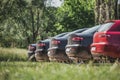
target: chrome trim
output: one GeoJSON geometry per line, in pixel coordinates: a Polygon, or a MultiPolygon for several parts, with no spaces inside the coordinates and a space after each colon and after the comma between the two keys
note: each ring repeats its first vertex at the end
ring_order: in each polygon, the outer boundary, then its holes
{"type": "Polygon", "coordinates": [[[43,51],[43,49],[38,49],[34,52],[40,51],[43,51]]]}
{"type": "Polygon", "coordinates": [[[48,50],[57,49],[59,47],[51,47],[53,48],[49,48],[48,50]]]}
{"type": "Polygon", "coordinates": [[[78,44],[73,44],[71,45],[66,45],[66,49],[68,47],[77,47],[82,45],[78,44]]]}

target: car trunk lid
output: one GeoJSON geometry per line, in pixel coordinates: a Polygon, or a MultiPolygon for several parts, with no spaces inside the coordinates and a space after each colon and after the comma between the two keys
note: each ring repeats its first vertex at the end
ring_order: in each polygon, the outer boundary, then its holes
{"type": "Polygon", "coordinates": [[[83,39],[83,37],[81,37],[75,34],[71,34],[68,38],[68,43],[66,47],[73,46],[79,46],[81,42],[83,39]]]}

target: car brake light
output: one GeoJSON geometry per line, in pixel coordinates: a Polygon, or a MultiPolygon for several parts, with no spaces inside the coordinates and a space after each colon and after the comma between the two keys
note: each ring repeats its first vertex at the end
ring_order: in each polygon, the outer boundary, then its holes
{"type": "Polygon", "coordinates": [[[30,45],[29,48],[30,49],[34,49],[34,47],[30,45]]]}
{"type": "Polygon", "coordinates": [[[75,41],[79,41],[84,39],[81,37],[73,37],[72,40],[75,41]]]}
{"type": "Polygon", "coordinates": [[[99,37],[101,38],[106,37],[110,37],[110,35],[104,34],[100,34],[99,37]]]}
{"type": "Polygon", "coordinates": [[[45,44],[44,43],[40,43],[40,44],[37,45],[41,47],[45,46],[45,44]]]}
{"type": "Polygon", "coordinates": [[[53,40],[52,43],[53,44],[59,44],[61,42],[57,40],[53,40]]]}

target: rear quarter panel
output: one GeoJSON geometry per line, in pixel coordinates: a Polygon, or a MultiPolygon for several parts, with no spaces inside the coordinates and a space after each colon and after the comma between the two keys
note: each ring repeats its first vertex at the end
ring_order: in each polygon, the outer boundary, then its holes
{"type": "Polygon", "coordinates": [[[110,35],[110,37],[108,37],[108,42],[112,44],[120,44],[120,32],[107,32],[107,35],[110,35]]]}
{"type": "Polygon", "coordinates": [[[89,34],[81,36],[83,37],[83,40],[81,41],[81,45],[85,47],[88,47],[92,44],[93,40],[93,34],[89,34]]]}

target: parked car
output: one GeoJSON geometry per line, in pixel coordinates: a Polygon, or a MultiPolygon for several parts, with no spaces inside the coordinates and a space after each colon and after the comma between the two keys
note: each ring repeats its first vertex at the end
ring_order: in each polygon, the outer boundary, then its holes
{"type": "Polygon", "coordinates": [[[85,29],[80,29],[73,31],[62,37],[58,38],[52,38],[50,42],[50,45],[48,46],[50,46],[48,50],[48,56],[51,62],[52,61],[63,62],[67,63],[66,62],[68,63],[71,62],[69,58],[67,56],[65,52],[65,47],[67,43],[67,39],[69,35],[75,33],[79,33],[86,30],[88,28],[83,28],[85,29]]]}
{"type": "Polygon", "coordinates": [[[90,46],[93,41],[93,35],[98,29],[100,25],[96,25],[98,26],[95,26],[84,31],[80,33],[73,34],[69,35],[68,42],[66,46],[66,53],[69,58],[74,62],[76,63],[77,62],[78,63],[90,60],[92,57],[90,51],[90,46]]]}
{"type": "Polygon", "coordinates": [[[29,44],[28,49],[28,60],[31,61],[36,61],[35,57],[34,53],[35,55],[36,45],[37,44],[29,44]]]}
{"type": "Polygon", "coordinates": [[[111,20],[113,21],[109,21],[101,25],[100,29],[94,34],[93,43],[91,45],[91,52],[95,60],[96,58],[96,60],[99,59],[97,60],[101,59],[102,56],[105,56],[103,57],[107,56],[107,58],[111,61],[114,59],[119,58],[120,60],[120,20],[111,20]]]}
{"type": "MultiPolygon", "coordinates": [[[[47,51],[49,47],[49,43],[50,39],[46,39],[44,40],[40,41],[42,40],[38,41],[38,43],[36,45],[35,57],[37,61],[49,61],[48,54],[47,56],[47,51]]],[[[55,36],[53,37],[61,37],[67,34],[69,32],[64,32],[66,33],[62,33],[55,36]]]]}

